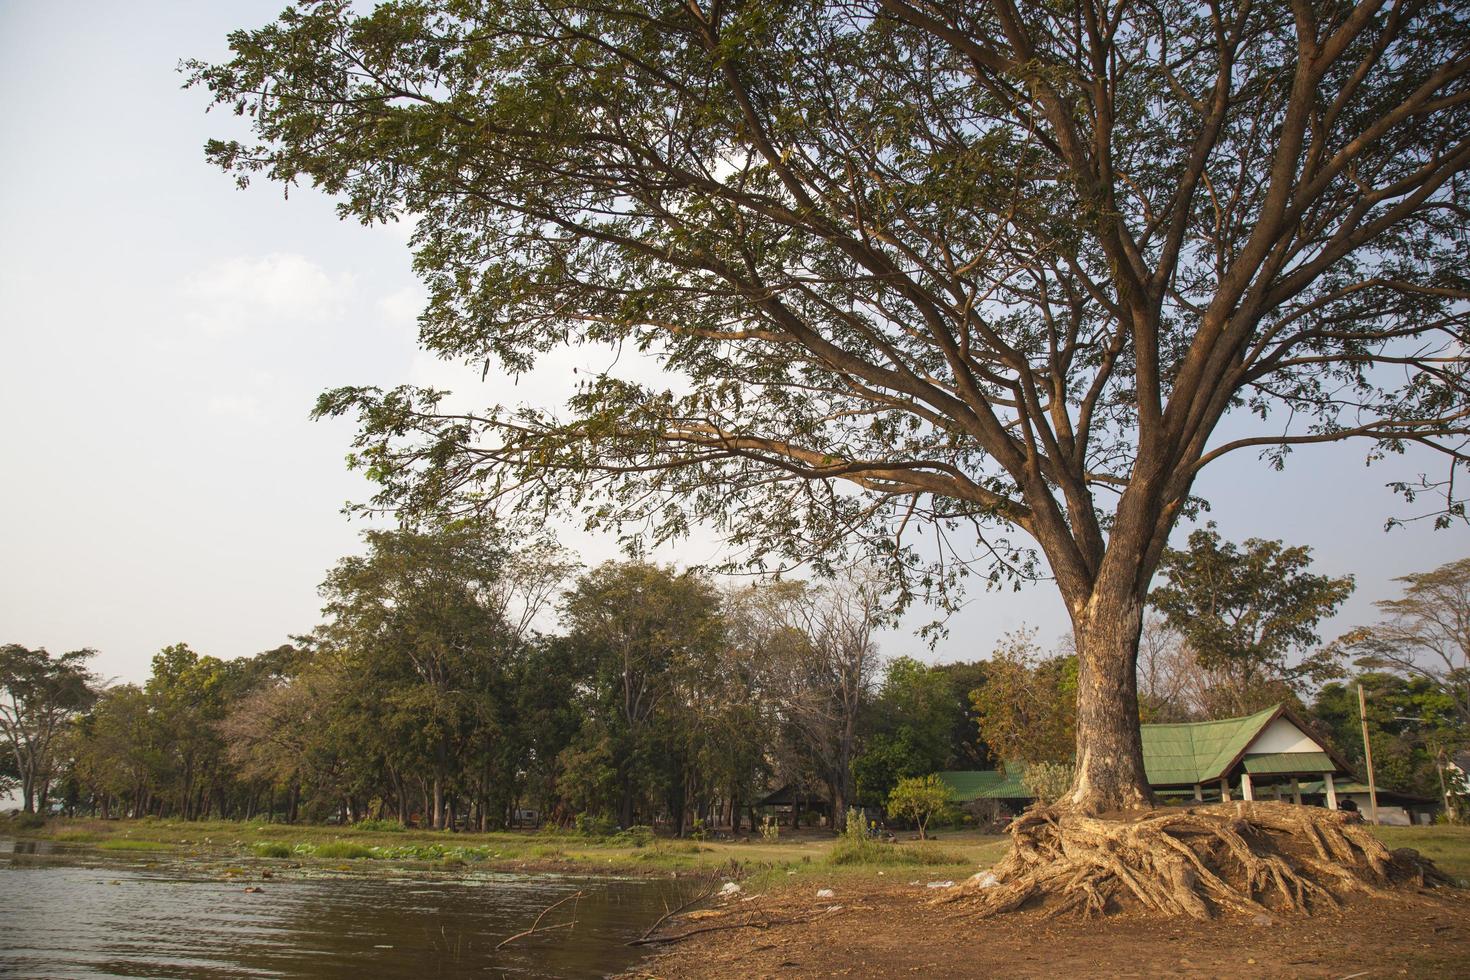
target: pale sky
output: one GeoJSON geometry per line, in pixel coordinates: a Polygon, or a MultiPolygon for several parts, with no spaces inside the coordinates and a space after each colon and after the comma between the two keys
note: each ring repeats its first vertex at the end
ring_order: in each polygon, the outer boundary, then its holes
{"type": "MultiPolygon", "coordinates": [[[[600,366],[597,352],[569,352],[518,385],[435,363],[413,344],[419,297],[403,230],[342,224],[319,194],[260,183],[245,193],[203,161],[205,139],[235,133],[233,117],[205,114],[206,93],[180,90],[179,59],[222,57],[227,30],[269,22],[282,3],[32,3],[0,2],[0,418],[0,641],[64,650],[94,646],[99,673],[124,680],[143,680],[152,653],[175,641],[226,659],[267,650],[318,622],[317,584],[337,557],[356,549],[359,527],[340,514],[344,501],[365,499],[371,488],[342,464],[353,431],[350,422],[310,422],[307,416],[319,391],[338,385],[434,382],[481,403],[553,399],[575,366],[600,366]]],[[[1373,618],[1372,600],[1397,594],[1391,578],[1464,556],[1470,548],[1465,527],[1435,533],[1426,523],[1384,534],[1383,519],[1404,507],[1382,485],[1433,464],[1421,456],[1364,471],[1365,444],[1301,450],[1282,474],[1243,456],[1207,471],[1199,486],[1227,538],[1271,537],[1314,547],[1318,572],[1358,575],[1359,591],[1326,631],[1329,636],[1373,618]]],[[[1053,588],[1044,582],[1025,591],[977,595],[933,654],[904,632],[885,637],[883,651],[946,660],[984,657],[1003,632],[1031,622],[1050,644],[1067,628],[1053,588]]],[[[589,564],[613,555],[612,543],[576,534],[565,539],[589,564]]],[[[698,563],[713,555],[708,536],[664,556],[698,563]]]]}

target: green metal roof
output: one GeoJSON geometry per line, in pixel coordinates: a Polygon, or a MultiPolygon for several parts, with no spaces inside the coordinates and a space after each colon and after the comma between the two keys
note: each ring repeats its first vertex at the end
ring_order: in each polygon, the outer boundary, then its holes
{"type": "Polygon", "coordinates": [[[1274,706],[1246,717],[1194,723],[1143,725],[1141,730],[1146,774],[1151,786],[1190,785],[1221,778],[1260,732],[1275,718],[1281,706],[1274,706]]]}
{"type": "Polygon", "coordinates": [[[985,771],[951,771],[937,773],[938,778],[950,787],[955,802],[962,803],[977,799],[1030,799],[1033,795],[1024,785],[1019,771],[1007,772],[989,770],[985,771]]]}
{"type": "Polygon", "coordinates": [[[1245,771],[1254,775],[1286,774],[1317,774],[1336,771],[1337,767],[1325,752],[1301,752],[1299,753],[1275,753],[1247,754],[1242,761],[1245,771]]]}

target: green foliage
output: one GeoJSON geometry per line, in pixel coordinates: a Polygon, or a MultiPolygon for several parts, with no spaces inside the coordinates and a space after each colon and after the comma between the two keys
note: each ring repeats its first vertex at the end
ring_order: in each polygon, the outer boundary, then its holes
{"type": "Polygon", "coordinates": [[[405,832],[407,828],[401,821],[389,819],[369,819],[360,821],[353,825],[354,829],[367,832],[377,832],[400,833],[405,832]]]}
{"type": "Polygon", "coordinates": [[[1023,763],[1022,781],[1029,792],[1039,801],[1045,803],[1054,803],[1067,793],[1073,781],[1074,769],[1071,764],[1045,761],[1023,763]]]}
{"type": "Polygon", "coordinates": [[[1321,687],[1310,711],[1327,729],[1330,740],[1359,772],[1364,772],[1364,754],[1356,688],[1359,683],[1365,688],[1369,733],[1373,749],[1376,782],[1379,787],[1437,799],[1442,798],[1441,767],[1447,764],[1456,746],[1465,743],[1453,698],[1430,678],[1374,672],[1361,674],[1348,683],[1332,682],[1321,687]]]}
{"type": "Polygon", "coordinates": [[[263,841],[252,845],[251,849],[257,856],[265,858],[290,858],[296,855],[290,845],[281,842],[263,841]]]}
{"type": "Polygon", "coordinates": [[[966,714],[963,694],[958,697],[949,676],[912,658],[900,657],[889,662],[883,683],[868,713],[870,732],[861,754],[854,760],[854,772],[860,798],[880,804],[900,779],[937,771],[945,766],[952,754],[952,738],[957,721],[963,721],[966,714]]]}
{"type": "Polygon", "coordinates": [[[1074,758],[1076,739],[1077,664],[1075,656],[1045,656],[1035,643],[1035,630],[1023,629],[1005,636],[987,664],[986,684],[970,692],[981,739],[999,758],[1032,762],[1069,762],[1074,758]]]}
{"type": "Polygon", "coordinates": [[[607,841],[612,846],[641,848],[647,846],[654,841],[654,832],[652,827],[641,825],[635,825],[612,835],[607,841]]]}
{"type": "Polygon", "coordinates": [[[1187,641],[1201,670],[1210,677],[1214,695],[1213,714],[1244,715],[1300,693],[1305,685],[1319,683],[1340,673],[1340,654],[1334,649],[1312,650],[1319,641],[1317,624],[1333,615],[1354,589],[1352,576],[1336,578],[1309,573],[1311,549],[1304,546],[1287,547],[1281,542],[1250,538],[1240,547],[1221,539],[1213,524],[1190,533],[1187,550],[1167,550],[1160,568],[1169,580],[1151,593],[1150,602],[1187,641]]]}
{"type": "Polygon", "coordinates": [[[576,816],[575,821],[576,832],[583,837],[594,838],[603,838],[608,837],[618,831],[617,823],[613,818],[605,814],[580,813],[576,816]]]}
{"type": "Polygon", "coordinates": [[[925,839],[927,826],[932,818],[941,813],[949,806],[953,798],[952,789],[933,774],[925,776],[901,779],[888,796],[887,809],[890,814],[916,824],[921,840],[925,839]]]}

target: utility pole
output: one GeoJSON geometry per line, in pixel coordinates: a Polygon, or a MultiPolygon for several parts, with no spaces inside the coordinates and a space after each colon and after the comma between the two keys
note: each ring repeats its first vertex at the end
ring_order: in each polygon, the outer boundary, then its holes
{"type": "Polygon", "coordinates": [[[1360,713],[1360,717],[1369,788],[1370,822],[1376,826],[1378,822],[1375,779],[1368,725],[1366,717],[1366,701],[1363,687],[1361,683],[1357,685],[1360,713]]]}

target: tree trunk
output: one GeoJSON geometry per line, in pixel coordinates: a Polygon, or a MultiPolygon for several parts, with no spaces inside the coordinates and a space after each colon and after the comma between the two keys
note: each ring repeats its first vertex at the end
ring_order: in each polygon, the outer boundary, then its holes
{"type": "Polygon", "coordinates": [[[1136,673],[1137,652],[1142,623],[1143,597],[1115,589],[1113,594],[1098,590],[1074,620],[1079,672],[1076,735],[1076,769],[1073,785],[1064,802],[1072,809],[1087,815],[1152,806],[1155,801],[1145,775],[1140,736],[1136,673]]]}

